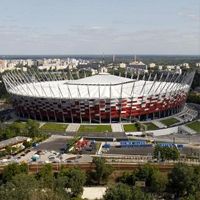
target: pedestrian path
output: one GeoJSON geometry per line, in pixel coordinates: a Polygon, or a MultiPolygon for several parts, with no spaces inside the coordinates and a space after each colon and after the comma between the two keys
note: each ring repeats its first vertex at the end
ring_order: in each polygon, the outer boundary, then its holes
{"type": "Polygon", "coordinates": [[[151,122],[159,128],[164,128],[168,127],[161,122],[156,120],[151,122]]]}
{"type": "Polygon", "coordinates": [[[39,127],[40,128],[47,123],[44,122],[40,122],[39,127]]]}
{"type": "Polygon", "coordinates": [[[179,127],[181,128],[180,129],[185,132],[191,134],[195,134],[197,132],[188,127],[184,125],[183,125],[179,127]]]}
{"type": "Polygon", "coordinates": [[[124,129],[122,124],[118,123],[114,124],[111,124],[112,132],[124,132],[124,129]]]}
{"type": "Polygon", "coordinates": [[[80,124],[69,124],[66,130],[66,132],[77,132],[80,126],[80,124]]]}
{"type": "Polygon", "coordinates": [[[184,123],[184,121],[181,117],[177,116],[172,116],[180,122],[178,122],[175,124],[184,123]]]}

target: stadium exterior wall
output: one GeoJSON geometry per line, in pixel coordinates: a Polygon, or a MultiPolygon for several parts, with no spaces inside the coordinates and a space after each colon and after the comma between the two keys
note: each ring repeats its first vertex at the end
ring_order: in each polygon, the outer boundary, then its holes
{"type": "MultiPolygon", "coordinates": [[[[158,94],[153,94],[144,96],[134,97],[134,96],[127,98],[99,98],[95,99],[89,98],[82,99],[76,98],[54,98],[29,96],[16,94],[11,92],[14,107],[16,111],[17,115],[23,118],[30,118],[45,121],[70,122],[73,123],[78,122],[82,123],[86,122],[93,123],[93,122],[98,123],[125,122],[131,122],[137,120],[142,120],[160,118],[172,115],[182,110],[185,104],[187,96],[187,93],[192,82],[194,75],[193,71],[190,73],[185,75],[180,79],[179,83],[189,85],[188,90],[183,90],[182,88],[164,93],[158,94]]],[[[3,77],[6,86],[9,93],[11,90],[9,89],[14,87],[13,81],[14,81],[12,74],[3,77]]],[[[16,79],[15,78],[15,84],[24,84],[27,80],[23,79],[16,83],[16,79]]]]}

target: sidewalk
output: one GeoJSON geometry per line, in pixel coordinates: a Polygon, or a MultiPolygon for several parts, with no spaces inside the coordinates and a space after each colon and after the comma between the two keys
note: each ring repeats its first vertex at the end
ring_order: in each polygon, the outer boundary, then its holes
{"type": "Polygon", "coordinates": [[[115,123],[117,124],[111,124],[112,132],[124,132],[123,125],[119,123],[115,123]]]}
{"type": "Polygon", "coordinates": [[[80,126],[80,124],[69,124],[66,130],[66,132],[77,132],[80,126]]]}

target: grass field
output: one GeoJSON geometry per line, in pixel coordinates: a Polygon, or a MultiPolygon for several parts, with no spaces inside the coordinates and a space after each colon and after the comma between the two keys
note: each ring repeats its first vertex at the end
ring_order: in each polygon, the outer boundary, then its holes
{"type": "Polygon", "coordinates": [[[68,125],[66,124],[51,123],[45,123],[40,129],[40,130],[47,131],[61,132],[65,132],[66,129],[68,125]]]}
{"type": "Polygon", "coordinates": [[[112,132],[111,126],[109,125],[81,125],[78,131],[79,132],[104,132],[109,131],[107,132],[112,132]]]}
{"type": "MultiPolygon", "coordinates": [[[[141,129],[134,124],[127,124],[123,126],[125,127],[124,128],[125,132],[132,132],[141,131],[139,130],[141,129]]],[[[147,126],[147,130],[156,130],[159,128],[157,126],[152,123],[145,123],[143,124],[147,126]]]]}
{"type": "Polygon", "coordinates": [[[136,124],[126,124],[122,127],[124,127],[124,131],[127,132],[135,132],[140,130],[134,125],[136,124]]]}
{"type": "Polygon", "coordinates": [[[21,129],[25,129],[26,127],[26,122],[13,122],[21,129]]]}
{"type": "Polygon", "coordinates": [[[175,118],[167,118],[169,119],[160,120],[160,122],[167,126],[169,126],[174,124],[178,122],[180,122],[175,118]]]}
{"type": "Polygon", "coordinates": [[[192,122],[186,125],[188,126],[188,127],[199,133],[200,133],[200,122],[198,121],[194,121],[196,122],[192,122]]]}
{"type": "Polygon", "coordinates": [[[146,127],[147,125],[147,130],[157,130],[159,128],[157,126],[152,123],[145,123],[146,127]]]}

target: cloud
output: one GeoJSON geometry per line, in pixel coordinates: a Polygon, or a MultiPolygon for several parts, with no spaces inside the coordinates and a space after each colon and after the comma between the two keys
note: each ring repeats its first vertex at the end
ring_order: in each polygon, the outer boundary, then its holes
{"type": "Polygon", "coordinates": [[[178,16],[184,17],[195,21],[199,21],[200,19],[200,10],[199,13],[196,13],[192,11],[180,11],[179,13],[178,11],[178,16]]]}
{"type": "Polygon", "coordinates": [[[77,54],[106,53],[113,53],[117,54],[124,53],[138,53],[136,54],[144,53],[151,54],[155,53],[170,54],[182,53],[184,54],[191,53],[196,53],[200,51],[198,31],[190,31],[192,30],[183,31],[175,29],[145,29],[137,31],[133,31],[132,29],[123,29],[115,27],[95,25],[86,26],[71,26],[64,30],[58,30],[50,31],[44,28],[28,26],[21,26],[17,25],[13,26],[5,25],[0,25],[0,37],[1,49],[0,54],[77,54]]]}

